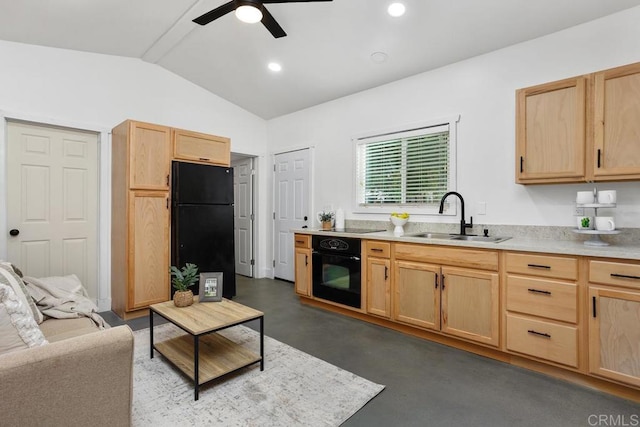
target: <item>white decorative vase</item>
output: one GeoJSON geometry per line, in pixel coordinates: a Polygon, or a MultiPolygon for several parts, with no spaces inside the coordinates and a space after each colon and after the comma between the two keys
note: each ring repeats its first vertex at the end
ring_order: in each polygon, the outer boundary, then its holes
{"type": "Polygon", "coordinates": [[[394,235],[399,236],[403,236],[404,232],[403,226],[408,222],[408,218],[400,218],[392,216],[390,218],[393,225],[395,226],[394,231],[394,235]]]}

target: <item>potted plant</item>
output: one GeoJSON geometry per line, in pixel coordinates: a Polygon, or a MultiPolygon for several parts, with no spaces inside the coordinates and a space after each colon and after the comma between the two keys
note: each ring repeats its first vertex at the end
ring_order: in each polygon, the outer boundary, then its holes
{"type": "Polygon", "coordinates": [[[318,218],[319,222],[321,222],[323,231],[324,230],[328,230],[332,228],[332,221],[334,217],[334,213],[332,212],[327,212],[323,211],[319,213],[318,214],[318,218]]]}
{"type": "Polygon", "coordinates": [[[193,292],[187,288],[191,287],[198,279],[198,268],[195,264],[188,263],[180,270],[174,266],[170,266],[170,272],[173,277],[172,280],[172,284],[176,291],[173,298],[174,304],[178,307],[185,307],[193,304],[193,292]]]}

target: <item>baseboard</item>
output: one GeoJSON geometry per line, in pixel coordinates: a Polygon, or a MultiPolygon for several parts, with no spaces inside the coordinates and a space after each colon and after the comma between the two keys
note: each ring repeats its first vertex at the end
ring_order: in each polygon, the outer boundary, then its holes
{"type": "Polygon", "coordinates": [[[96,304],[99,312],[110,311],[112,310],[111,304],[112,302],[111,298],[107,298],[105,299],[99,299],[96,304]]]}

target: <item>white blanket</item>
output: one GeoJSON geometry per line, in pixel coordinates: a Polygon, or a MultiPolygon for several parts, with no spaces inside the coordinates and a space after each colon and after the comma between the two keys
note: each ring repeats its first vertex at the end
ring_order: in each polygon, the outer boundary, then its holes
{"type": "Polygon", "coordinates": [[[72,318],[87,317],[93,320],[101,330],[110,327],[97,312],[98,308],[88,297],[86,290],[77,276],[73,274],[72,275],[61,277],[57,276],[44,278],[35,278],[27,276],[23,278],[27,288],[32,297],[36,302],[37,308],[46,316],[62,319],[67,318],[72,318]]]}

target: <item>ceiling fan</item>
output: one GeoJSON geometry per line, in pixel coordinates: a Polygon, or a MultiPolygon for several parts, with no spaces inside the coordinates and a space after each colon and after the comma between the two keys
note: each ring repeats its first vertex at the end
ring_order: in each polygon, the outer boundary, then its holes
{"type": "Polygon", "coordinates": [[[232,0],[204,14],[193,20],[196,24],[205,25],[235,10],[235,14],[241,21],[251,23],[261,22],[276,39],[288,35],[264,6],[266,4],[304,2],[310,2],[331,1],[333,0],[232,0]]]}

